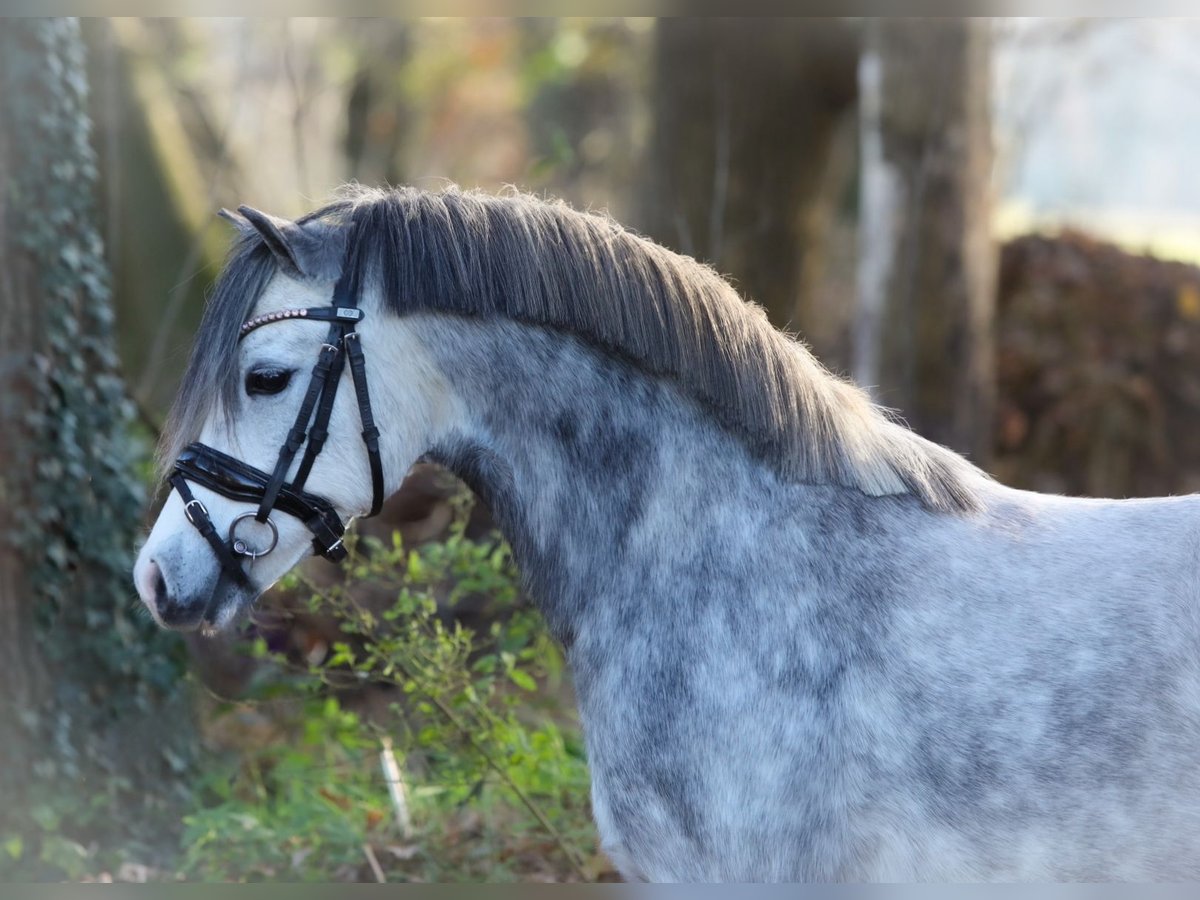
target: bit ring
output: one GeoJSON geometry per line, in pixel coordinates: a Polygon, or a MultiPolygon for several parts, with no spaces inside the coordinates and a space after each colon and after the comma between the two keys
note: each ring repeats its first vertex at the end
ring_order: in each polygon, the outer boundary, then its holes
{"type": "Polygon", "coordinates": [[[247,557],[253,560],[268,554],[277,546],[279,536],[277,528],[273,521],[268,517],[263,524],[268,526],[272,535],[270,544],[265,550],[251,550],[248,544],[243,539],[236,537],[237,526],[242,521],[248,519],[255,519],[256,513],[248,512],[239,515],[233,519],[229,529],[228,538],[231,550],[235,555],[247,557]]]}

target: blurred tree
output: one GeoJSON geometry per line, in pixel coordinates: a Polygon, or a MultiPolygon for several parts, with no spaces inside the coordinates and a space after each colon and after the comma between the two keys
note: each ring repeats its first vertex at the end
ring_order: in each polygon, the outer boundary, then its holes
{"type": "Polygon", "coordinates": [[[854,376],[872,387],[879,402],[898,409],[915,431],[972,456],[986,466],[990,454],[994,383],[992,337],[995,255],[990,226],[988,198],[992,156],[989,99],[989,23],[975,19],[868,19],[860,76],[861,152],[859,298],[854,339],[854,376]]]}
{"type": "Polygon", "coordinates": [[[171,76],[173,69],[190,51],[189,22],[171,19],[148,20],[126,19],[86,19],[83,36],[90,51],[89,78],[96,87],[88,107],[96,124],[102,177],[97,182],[105,214],[104,237],[114,285],[118,351],[127,370],[133,395],[152,421],[161,418],[175,393],[185,358],[183,351],[199,322],[206,279],[196,274],[215,270],[223,257],[228,231],[214,216],[222,188],[235,197],[239,168],[229,154],[227,126],[216,122],[207,98],[171,76]]]}
{"type": "Polygon", "coordinates": [[[855,100],[858,39],[856,28],[842,20],[745,18],[671,18],[657,24],[651,90],[652,133],[640,221],[650,235],[733,276],[746,296],[764,305],[776,325],[799,327],[811,338],[822,332],[809,309],[819,268],[819,235],[833,197],[824,187],[838,122],[855,100]]]}
{"type": "Polygon", "coordinates": [[[32,859],[51,866],[45,841],[35,848],[31,837],[68,834],[79,846],[96,839],[123,814],[137,819],[144,833],[162,825],[149,811],[163,809],[175,790],[159,785],[170,766],[182,766],[189,746],[186,706],[174,701],[179,667],[178,642],[161,637],[148,621],[132,617],[129,570],[144,497],[135,469],[138,444],[129,431],[132,414],[114,352],[112,303],[93,197],[97,173],[86,110],[87,86],[79,24],[75,19],[12,19],[0,35],[0,256],[0,588],[0,846],[0,869],[32,859]]]}
{"type": "Polygon", "coordinates": [[[529,188],[545,188],[579,206],[599,205],[620,216],[630,198],[626,195],[635,160],[634,121],[635,99],[645,77],[645,38],[629,19],[565,19],[543,17],[519,19],[520,38],[519,61],[530,147],[529,188]]]}
{"type": "Polygon", "coordinates": [[[346,103],[346,128],[343,144],[349,178],[367,184],[400,184],[404,181],[407,137],[412,133],[410,99],[406,90],[404,72],[413,50],[411,23],[401,20],[352,19],[345,23],[354,46],[357,64],[350,85],[346,103]]]}

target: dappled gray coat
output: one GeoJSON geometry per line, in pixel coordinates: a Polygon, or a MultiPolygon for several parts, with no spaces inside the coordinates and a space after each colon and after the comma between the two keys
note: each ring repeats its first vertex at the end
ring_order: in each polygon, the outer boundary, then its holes
{"type": "MultiPolygon", "coordinates": [[[[328,300],[350,221],[368,286],[362,332],[392,486],[421,453],[457,471],[491,504],[574,674],[593,778],[594,812],[606,849],[628,877],[656,880],[1185,879],[1200,876],[1200,503],[1194,498],[1114,502],[1035,495],[999,486],[959,457],[908,432],[823,368],[708,269],[630,234],[609,220],[517,194],[497,197],[450,191],[357,191],[295,224],[253,217],[207,313],[165,446],[167,459],[196,436],[260,465],[272,458],[297,400],[240,397],[241,376],[254,365],[310,366],[319,336],[303,323],[281,323],[238,345],[237,326],[252,314],[328,300]]],[[[138,565],[156,564],[170,593],[208,603],[218,569],[170,500],[138,565]]],[[[350,514],[368,505],[360,446],[348,411],[308,484],[350,514]]],[[[258,591],[303,554],[301,533],[290,550],[254,564],[258,591]]],[[[231,590],[220,625],[253,598],[231,590]]],[[[215,519],[245,510],[205,495],[215,519]]]]}

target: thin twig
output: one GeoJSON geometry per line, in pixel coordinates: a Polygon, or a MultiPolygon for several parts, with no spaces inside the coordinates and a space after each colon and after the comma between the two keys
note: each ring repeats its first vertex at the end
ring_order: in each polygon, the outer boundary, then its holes
{"type": "MultiPolygon", "coordinates": [[[[583,880],[590,881],[592,877],[577,849],[553,824],[537,804],[515,781],[510,774],[475,737],[467,726],[428,683],[427,679],[416,677],[408,667],[398,660],[389,659],[406,681],[410,681],[432,702],[434,706],[467,743],[500,778],[558,846],[576,873],[583,880]]],[[[364,624],[375,621],[375,617],[369,614],[352,594],[344,592],[344,602],[365,626],[365,637],[371,641],[377,641],[378,626],[364,624]]],[[[302,574],[299,579],[328,604],[337,606],[325,589],[319,587],[302,574]]],[[[325,673],[318,671],[317,676],[325,680],[325,673]]],[[[476,709],[482,713],[490,715],[490,711],[476,709]]],[[[351,580],[347,573],[346,584],[351,580]]]]}
{"type": "Polygon", "coordinates": [[[381,739],[381,764],[392,802],[398,827],[404,840],[412,839],[412,823],[407,801],[406,790],[401,770],[394,753],[390,736],[384,735],[381,739]]]}
{"type": "MultiPolygon", "coordinates": [[[[442,714],[482,758],[489,768],[493,769],[526,808],[538,821],[559,847],[580,877],[586,881],[592,879],[584,863],[577,850],[550,821],[541,809],[515,781],[505,767],[501,766],[488,751],[477,740],[444,701],[441,697],[429,690],[423,691],[442,714]]],[[[407,679],[415,681],[401,663],[395,663],[407,679]]]]}
{"type": "Polygon", "coordinates": [[[362,848],[371,868],[377,883],[387,883],[387,879],[373,850],[369,843],[365,843],[362,848]]]}
{"type": "Polygon", "coordinates": [[[284,71],[292,94],[293,106],[291,121],[293,151],[298,180],[302,194],[307,195],[310,189],[308,160],[304,140],[305,115],[308,103],[301,77],[297,69],[295,40],[291,26],[291,20],[285,18],[283,27],[282,52],[284,71]]]}

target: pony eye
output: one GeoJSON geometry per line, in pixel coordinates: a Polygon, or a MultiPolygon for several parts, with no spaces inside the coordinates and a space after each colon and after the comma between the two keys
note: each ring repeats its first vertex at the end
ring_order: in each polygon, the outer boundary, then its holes
{"type": "Polygon", "coordinates": [[[292,374],[292,370],[276,369],[256,369],[246,375],[245,388],[247,395],[271,395],[280,393],[286,388],[290,381],[292,374]]]}

